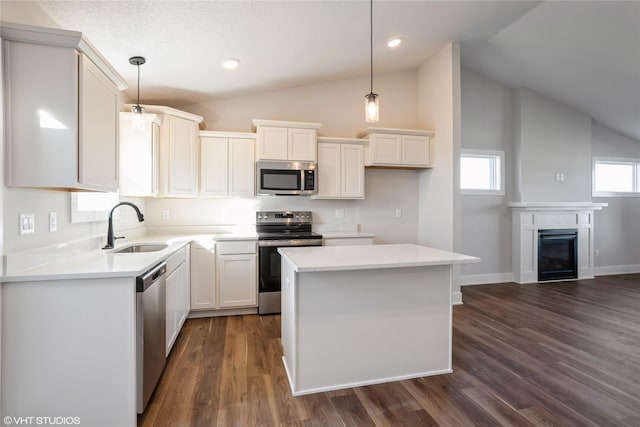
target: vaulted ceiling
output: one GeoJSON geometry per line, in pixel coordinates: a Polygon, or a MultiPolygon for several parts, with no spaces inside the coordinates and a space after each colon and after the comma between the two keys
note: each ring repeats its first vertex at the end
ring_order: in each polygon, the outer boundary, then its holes
{"type": "MultiPolygon", "coordinates": [[[[128,58],[135,55],[145,56],[148,62],[141,67],[142,102],[179,106],[210,99],[366,75],[369,71],[369,1],[43,1],[35,2],[62,28],[82,31],[130,84],[127,96],[135,98],[136,68],[128,63],[128,58]],[[240,66],[234,70],[222,69],[221,62],[227,58],[239,58],[240,66]]],[[[598,1],[594,2],[554,1],[400,1],[375,0],[373,4],[374,71],[380,73],[416,68],[449,41],[461,41],[462,65],[513,87],[525,87],[542,93],[588,114],[601,123],[640,141],[640,2],[598,1]],[[400,47],[389,49],[385,41],[397,36],[404,38],[400,47]]]]}

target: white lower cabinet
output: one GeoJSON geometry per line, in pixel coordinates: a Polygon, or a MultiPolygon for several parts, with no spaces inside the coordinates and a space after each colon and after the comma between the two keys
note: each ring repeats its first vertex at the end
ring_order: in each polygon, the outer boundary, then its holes
{"type": "Polygon", "coordinates": [[[191,310],[211,310],[216,308],[217,304],[215,280],[215,266],[216,262],[215,249],[215,241],[212,240],[208,241],[195,241],[191,243],[191,310]]]}
{"type": "Polygon", "coordinates": [[[232,242],[218,242],[216,257],[216,263],[217,283],[219,295],[219,308],[231,308],[238,307],[257,306],[257,247],[255,241],[236,241],[232,242]]]}
{"type": "Polygon", "coordinates": [[[257,306],[257,250],[256,241],[228,241],[218,242],[202,240],[191,242],[191,309],[195,312],[200,312],[199,317],[203,312],[210,311],[252,307],[257,306]]]}
{"type": "Polygon", "coordinates": [[[169,354],[184,322],[190,310],[190,291],[189,282],[188,257],[186,248],[182,248],[167,259],[166,290],[166,355],[169,354]]]}

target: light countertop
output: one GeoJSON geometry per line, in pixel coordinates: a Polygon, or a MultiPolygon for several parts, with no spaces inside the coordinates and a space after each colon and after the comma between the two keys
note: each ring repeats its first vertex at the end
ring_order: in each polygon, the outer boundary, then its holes
{"type": "Polygon", "coordinates": [[[91,278],[130,277],[135,277],[143,273],[169,257],[178,250],[193,241],[200,240],[218,241],[239,240],[257,240],[257,234],[245,234],[224,233],[220,234],[174,235],[148,235],[126,241],[117,240],[115,250],[93,249],[80,254],[67,256],[37,266],[14,272],[10,272],[2,278],[2,283],[17,282],[84,279],[91,278]],[[126,253],[113,253],[117,249],[139,243],[145,244],[162,243],[169,245],[165,249],[154,252],[126,253]]]}
{"type": "Polygon", "coordinates": [[[355,231],[327,231],[319,233],[325,238],[330,239],[336,239],[357,238],[374,238],[375,236],[374,234],[370,233],[355,231]]]}
{"type": "Polygon", "coordinates": [[[413,244],[387,244],[383,245],[345,246],[302,247],[290,248],[279,248],[278,250],[281,255],[293,264],[295,272],[317,272],[408,267],[429,266],[474,263],[480,262],[480,258],[465,255],[413,244]]]}

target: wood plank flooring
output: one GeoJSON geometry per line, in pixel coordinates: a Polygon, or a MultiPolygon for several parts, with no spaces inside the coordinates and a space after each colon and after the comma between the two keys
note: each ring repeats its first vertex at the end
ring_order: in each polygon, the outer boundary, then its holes
{"type": "Polygon", "coordinates": [[[138,426],[497,426],[640,426],[640,275],[604,276],[593,280],[532,285],[503,284],[462,287],[464,305],[454,307],[453,355],[453,373],[449,374],[298,397],[291,396],[281,359],[279,315],[225,317],[187,320],[156,391],[144,415],[139,417],[138,426]]]}

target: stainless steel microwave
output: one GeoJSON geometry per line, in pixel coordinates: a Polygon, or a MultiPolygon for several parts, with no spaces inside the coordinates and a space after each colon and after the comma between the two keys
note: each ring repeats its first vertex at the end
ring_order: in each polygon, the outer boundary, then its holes
{"type": "Polygon", "coordinates": [[[310,162],[280,161],[258,161],[256,164],[257,193],[260,195],[312,195],[317,193],[316,167],[316,163],[310,162]]]}

